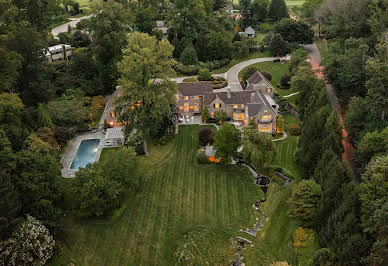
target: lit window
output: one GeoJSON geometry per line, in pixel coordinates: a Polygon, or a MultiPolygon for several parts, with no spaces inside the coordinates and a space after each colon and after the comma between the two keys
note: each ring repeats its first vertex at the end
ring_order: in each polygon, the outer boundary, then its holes
{"type": "Polygon", "coordinates": [[[216,110],[217,109],[221,108],[221,103],[216,103],[215,106],[216,110]]]}
{"type": "Polygon", "coordinates": [[[111,116],[112,118],[115,117],[115,113],[111,113],[111,116]]]}
{"type": "Polygon", "coordinates": [[[184,111],[187,112],[189,111],[189,104],[188,103],[184,103],[184,111]]]}
{"type": "Polygon", "coordinates": [[[267,93],[271,93],[271,88],[267,88],[267,93]]]}
{"type": "Polygon", "coordinates": [[[233,105],[233,108],[238,108],[238,105],[233,105]]]}
{"type": "Polygon", "coordinates": [[[197,103],[195,103],[195,111],[198,112],[199,110],[199,104],[197,103]]]}
{"type": "Polygon", "coordinates": [[[214,112],[211,112],[211,118],[214,118],[214,112]]]}
{"type": "Polygon", "coordinates": [[[241,104],[241,108],[243,109],[244,108],[244,104],[241,104]]]}
{"type": "Polygon", "coordinates": [[[188,100],[188,97],[186,96],[185,95],[184,100],[188,100]]]}
{"type": "Polygon", "coordinates": [[[199,96],[194,96],[194,99],[199,99],[199,96]]]}

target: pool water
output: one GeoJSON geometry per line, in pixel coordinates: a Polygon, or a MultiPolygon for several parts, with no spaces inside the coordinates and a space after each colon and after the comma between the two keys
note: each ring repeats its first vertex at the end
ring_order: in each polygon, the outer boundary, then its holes
{"type": "Polygon", "coordinates": [[[78,170],[80,168],[85,168],[87,164],[92,163],[95,161],[95,157],[100,140],[98,139],[88,139],[90,140],[85,140],[81,141],[75,156],[70,167],[70,169],[74,170],[78,170]]]}

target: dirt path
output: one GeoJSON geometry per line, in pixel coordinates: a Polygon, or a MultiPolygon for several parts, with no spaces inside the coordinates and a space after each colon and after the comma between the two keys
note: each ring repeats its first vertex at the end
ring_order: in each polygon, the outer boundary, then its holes
{"type": "MultiPolygon", "coordinates": [[[[346,160],[350,165],[350,166],[354,167],[353,161],[354,153],[354,148],[350,141],[348,134],[344,126],[343,119],[343,114],[339,104],[338,99],[335,94],[335,92],[332,86],[325,81],[325,84],[332,109],[336,111],[338,115],[340,123],[342,126],[342,133],[343,137],[342,142],[344,149],[342,156],[343,160],[346,160]]],[[[317,78],[324,79],[323,66],[320,65],[321,61],[321,57],[318,48],[315,43],[310,45],[305,45],[305,48],[308,52],[310,59],[310,63],[313,70],[317,78]]]]}

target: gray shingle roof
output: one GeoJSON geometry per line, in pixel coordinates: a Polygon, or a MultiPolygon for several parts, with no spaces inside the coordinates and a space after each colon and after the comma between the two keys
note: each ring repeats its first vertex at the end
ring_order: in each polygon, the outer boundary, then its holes
{"type": "Polygon", "coordinates": [[[195,96],[204,95],[204,93],[208,93],[213,91],[212,82],[210,81],[204,81],[202,82],[197,82],[179,83],[178,86],[178,91],[184,96],[195,96]]]}
{"type": "Polygon", "coordinates": [[[218,97],[220,100],[226,104],[245,104],[251,102],[251,93],[253,93],[256,91],[238,91],[234,92],[231,92],[231,96],[229,99],[227,96],[227,92],[219,92],[205,93],[204,96],[204,105],[208,105],[212,102],[218,97]]]}

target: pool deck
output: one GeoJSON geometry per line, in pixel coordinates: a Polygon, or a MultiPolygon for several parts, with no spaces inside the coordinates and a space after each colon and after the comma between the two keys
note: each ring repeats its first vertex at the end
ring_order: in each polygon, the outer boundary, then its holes
{"type": "Polygon", "coordinates": [[[75,177],[75,173],[78,171],[70,169],[71,164],[74,158],[79,146],[81,142],[81,141],[91,139],[99,139],[100,141],[96,154],[95,161],[98,161],[101,154],[102,149],[104,146],[104,138],[105,136],[99,128],[95,131],[91,132],[82,133],[78,135],[70,141],[70,142],[65,153],[62,158],[61,161],[63,167],[61,171],[63,177],[68,178],[69,178],[75,177]]]}

